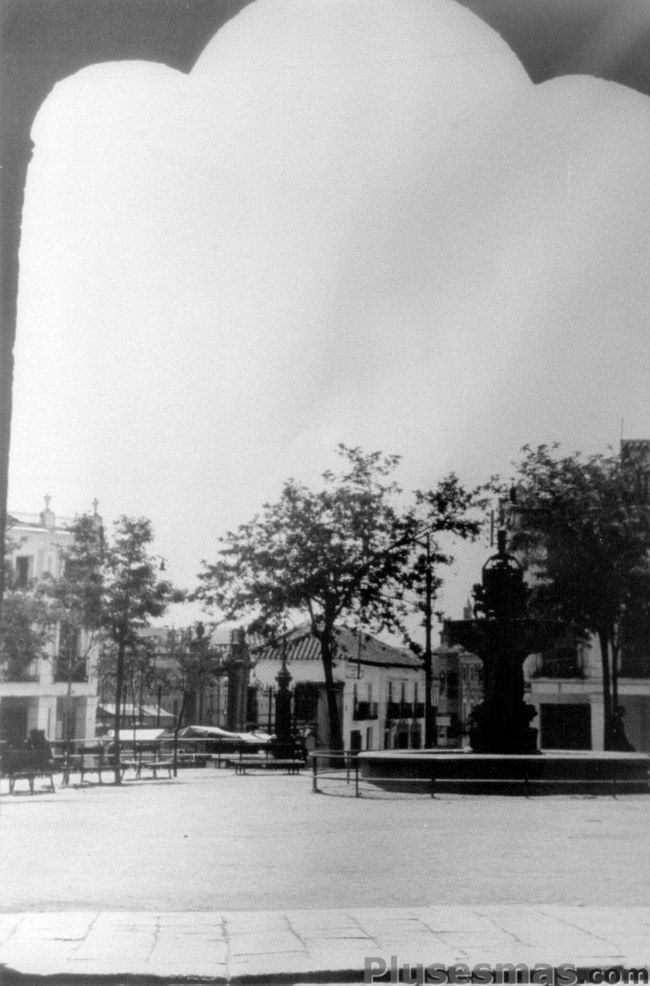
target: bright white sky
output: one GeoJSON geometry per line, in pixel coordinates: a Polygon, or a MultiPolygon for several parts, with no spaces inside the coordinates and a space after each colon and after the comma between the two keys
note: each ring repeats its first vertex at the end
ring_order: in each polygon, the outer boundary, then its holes
{"type": "MultiPolygon", "coordinates": [[[[152,63],[112,63],[91,67],[58,85],[35,121],[23,231],[10,508],[37,512],[47,491],[59,514],[83,512],[96,494],[108,522],[121,513],[151,517],[171,578],[191,588],[201,559],[215,557],[217,536],[249,518],[290,474],[315,485],[324,469],[335,466],[337,442],[403,454],[400,478],[406,489],[431,485],[452,468],[469,484],[505,471],[522,445],[560,440],[567,450],[597,451],[626,437],[649,437],[647,314],[650,308],[650,100],[637,92],[588,77],[566,77],[535,87],[498,34],[450,0],[257,0],[213,38],[189,77],[152,63]]],[[[440,604],[456,617],[487,551],[462,552],[440,604]]]]}

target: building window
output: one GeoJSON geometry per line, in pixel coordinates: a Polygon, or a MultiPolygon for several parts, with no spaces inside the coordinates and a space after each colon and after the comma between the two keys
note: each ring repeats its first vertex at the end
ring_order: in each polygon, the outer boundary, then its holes
{"type": "Polygon", "coordinates": [[[306,722],[310,722],[317,719],[318,711],[318,684],[314,682],[298,682],[294,689],[294,712],[296,720],[306,722]]]}

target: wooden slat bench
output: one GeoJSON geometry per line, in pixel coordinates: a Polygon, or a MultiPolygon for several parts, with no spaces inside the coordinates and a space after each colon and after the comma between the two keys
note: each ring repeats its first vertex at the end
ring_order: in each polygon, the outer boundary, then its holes
{"type": "Polygon", "coordinates": [[[169,778],[172,778],[173,765],[173,759],[167,758],[163,758],[154,753],[144,752],[134,758],[128,759],[121,759],[122,775],[128,769],[134,769],[136,779],[141,779],[143,770],[150,770],[154,779],[157,779],[159,771],[167,771],[169,778]]]}
{"type": "Polygon", "coordinates": [[[298,759],[281,759],[250,757],[241,757],[243,758],[231,760],[231,764],[234,766],[235,774],[246,774],[248,769],[252,769],[256,768],[265,770],[285,768],[288,774],[298,774],[305,766],[305,761],[298,759]]]}
{"type": "Polygon", "coordinates": [[[80,784],[84,783],[86,775],[91,774],[96,774],[98,779],[99,785],[103,783],[102,772],[112,769],[106,761],[101,753],[89,753],[83,752],[78,754],[73,755],[71,759],[71,772],[78,772],[80,776],[80,784]]]}
{"type": "Polygon", "coordinates": [[[189,752],[184,750],[178,752],[177,756],[178,766],[181,767],[201,768],[206,766],[207,762],[211,757],[210,755],[202,752],[189,752]]]}
{"type": "Polygon", "coordinates": [[[8,779],[10,794],[14,793],[16,781],[27,779],[31,795],[35,792],[34,783],[36,778],[43,777],[49,779],[51,792],[55,792],[54,777],[53,779],[54,767],[52,761],[45,762],[30,751],[16,750],[8,750],[3,752],[2,759],[0,763],[0,775],[8,779]]]}

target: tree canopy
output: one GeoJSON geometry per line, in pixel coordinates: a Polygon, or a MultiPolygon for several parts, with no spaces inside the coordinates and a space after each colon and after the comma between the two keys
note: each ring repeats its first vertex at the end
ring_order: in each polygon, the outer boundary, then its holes
{"type": "Polygon", "coordinates": [[[19,681],[30,673],[30,668],[34,662],[48,656],[48,645],[53,641],[56,619],[51,608],[39,593],[31,589],[22,590],[12,589],[5,592],[4,605],[0,622],[0,679],[7,681],[19,681]]]}
{"type": "Polygon", "coordinates": [[[19,588],[14,582],[14,575],[10,560],[12,551],[18,546],[11,538],[5,536],[5,580],[4,604],[0,617],[0,680],[11,681],[20,680],[30,673],[30,669],[36,661],[48,657],[48,647],[54,637],[56,615],[48,601],[33,583],[19,588]]]}
{"type": "Polygon", "coordinates": [[[558,445],[523,448],[512,491],[514,522],[512,546],[527,553],[537,576],[531,596],[531,604],[542,615],[561,619],[579,636],[594,634],[599,639],[605,699],[605,747],[610,747],[617,700],[616,689],[621,618],[626,606],[633,600],[639,603],[639,573],[646,570],[650,545],[650,516],[647,495],[635,472],[617,454],[561,455],[558,445]]]}
{"type": "MultiPolygon", "coordinates": [[[[204,564],[196,597],[223,620],[249,619],[248,629],[274,640],[296,619],[307,619],[313,636],[319,640],[328,698],[331,742],[338,750],[342,742],[332,671],[336,654],[335,623],[398,634],[411,641],[408,618],[414,608],[409,595],[423,588],[428,570],[452,560],[432,536],[447,532],[466,539],[477,536],[481,522],[471,513],[479,501],[479,491],[467,491],[452,474],[430,491],[416,491],[407,505],[393,475],[400,457],[340,445],[338,451],[345,464],[340,472],[325,471],[321,490],[314,491],[292,478],[284,482],[278,502],[264,504],[261,513],[221,538],[218,561],[204,564]]],[[[441,585],[438,574],[432,576],[433,591],[441,585]]]]}

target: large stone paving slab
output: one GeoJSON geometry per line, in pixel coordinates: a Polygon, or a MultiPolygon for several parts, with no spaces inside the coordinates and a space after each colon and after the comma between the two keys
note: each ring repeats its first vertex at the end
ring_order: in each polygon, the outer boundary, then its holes
{"type": "Polygon", "coordinates": [[[0,915],[0,967],[26,976],[36,983],[40,977],[109,977],[130,976],[171,981],[192,978],[221,983],[242,980],[265,982],[362,982],[367,959],[383,960],[387,965],[464,965],[517,963],[557,965],[570,962],[578,967],[647,967],[650,963],[650,907],[620,908],[595,907],[493,906],[283,911],[271,912],[67,912],[0,915]]]}

